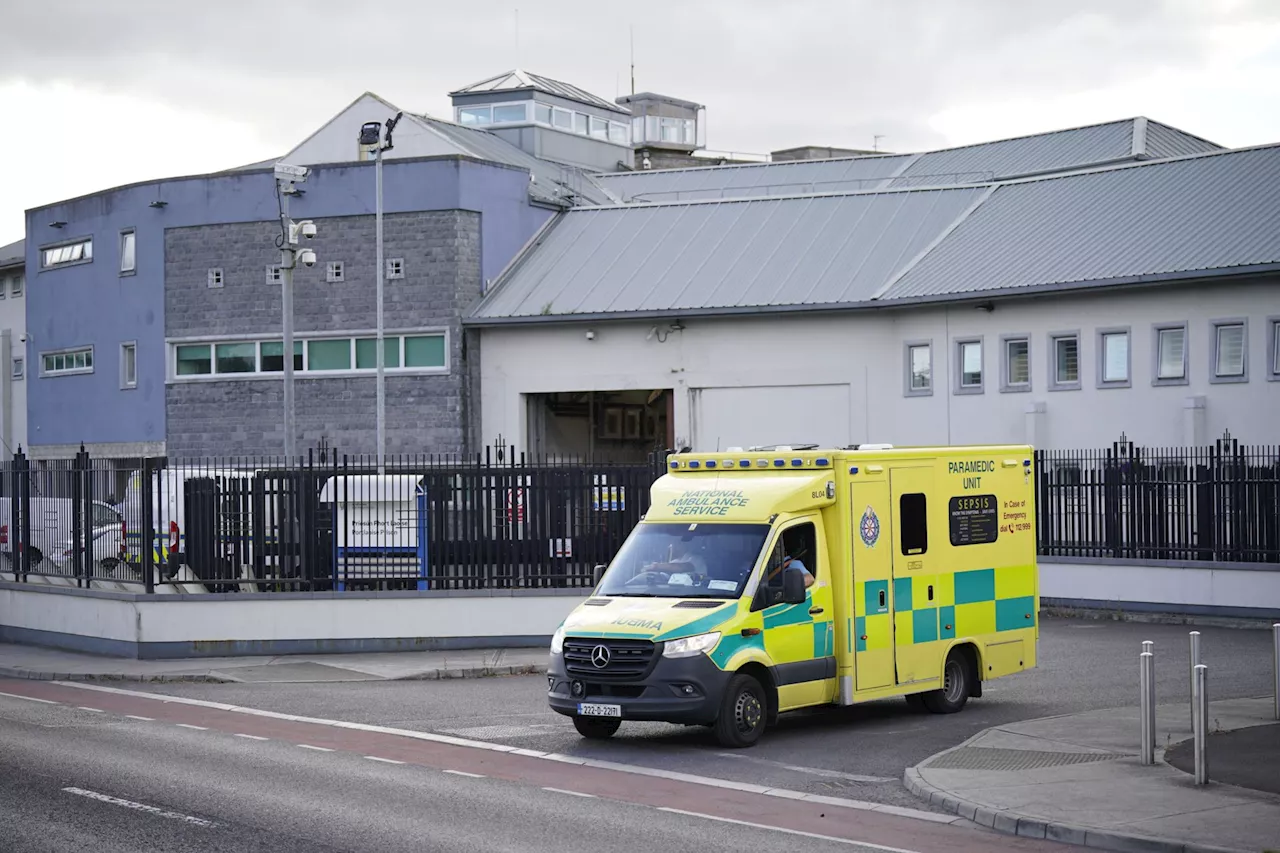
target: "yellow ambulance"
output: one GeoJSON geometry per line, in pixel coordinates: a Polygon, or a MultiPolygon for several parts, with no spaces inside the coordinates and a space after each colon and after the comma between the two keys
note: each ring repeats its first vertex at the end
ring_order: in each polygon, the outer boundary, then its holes
{"type": "Polygon", "coordinates": [[[548,702],[587,738],[608,738],[628,719],[710,726],[724,746],[749,747],[782,712],[826,704],[846,705],[897,696],[936,713],[956,713],[987,681],[1035,666],[1039,630],[1032,448],[1025,446],[897,448],[887,445],[863,445],[840,449],[773,447],[672,455],[667,472],[652,487],[652,505],[610,563],[590,597],[574,610],[553,635],[548,673],[548,702]]]}

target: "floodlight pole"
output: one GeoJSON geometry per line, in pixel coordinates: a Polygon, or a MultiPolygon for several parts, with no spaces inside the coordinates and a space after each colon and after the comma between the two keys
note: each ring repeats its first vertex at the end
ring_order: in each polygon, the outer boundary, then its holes
{"type": "Polygon", "coordinates": [[[315,251],[299,248],[299,236],[305,234],[308,239],[314,238],[316,230],[310,219],[296,224],[289,216],[289,197],[297,192],[294,184],[306,181],[309,169],[277,162],[274,174],[278,196],[282,233],[278,244],[281,254],[283,379],[284,427],[284,450],[286,465],[292,464],[296,456],[296,410],[294,390],[294,358],[293,297],[294,271],[300,258],[309,265],[316,264],[315,251]]]}
{"type": "Polygon", "coordinates": [[[381,144],[375,149],[376,217],[376,262],[377,268],[376,291],[376,384],[377,461],[379,475],[385,474],[385,358],[384,335],[384,275],[383,244],[383,218],[382,214],[383,198],[383,154],[381,144]]]}

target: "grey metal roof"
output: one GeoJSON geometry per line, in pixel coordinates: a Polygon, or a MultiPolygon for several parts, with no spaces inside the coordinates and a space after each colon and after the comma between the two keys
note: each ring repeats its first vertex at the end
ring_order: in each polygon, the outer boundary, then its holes
{"type": "Polygon", "coordinates": [[[878,189],[912,160],[912,154],[806,161],[795,161],[602,174],[595,176],[597,181],[624,200],[655,201],[685,201],[701,199],[724,199],[738,197],[857,191],[878,189]]]}
{"type": "Polygon", "coordinates": [[[538,158],[504,139],[483,129],[473,128],[427,116],[415,116],[464,152],[479,158],[528,169],[533,177],[529,192],[536,198],[561,205],[582,203],[595,204],[609,204],[613,201],[584,170],[538,158]]]}
{"type": "Polygon", "coordinates": [[[20,240],[13,243],[0,247],[0,266],[8,266],[24,262],[25,258],[25,240],[20,240]]]}
{"type": "Polygon", "coordinates": [[[1160,122],[1148,121],[1145,136],[1145,154],[1154,159],[1163,159],[1224,150],[1221,146],[1160,122]]]}
{"type": "Polygon", "coordinates": [[[861,302],[866,300],[987,190],[983,186],[875,194],[871,193],[575,209],[565,212],[507,272],[471,315],[476,318],[563,316],[861,302]]]}
{"type": "Polygon", "coordinates": [[[1231,270],[1280,263],[1280,145],[1206,155],[1002,185],[882,295],[884,300],[945,296],[1074,284],[1103,283],[1184,273],[1231,270]]]}
{"type": "Polygon", "coordinates": [[[615,112],[630,115],[629,110],[571,84],[518,69],[514,69],[462,88],[450,93],[451,96],[507,91],[535,90],[615,112]]]}
{"type": "Polygon", "coordinates": [[[625,200],[666,201],[785,194],[974,184],[1044,173],[1069,171],[1144,157],[1163,158],[1220,150],[1218,146],[1170,126],[1138,117],[1112,122],[923,153],[661,170],[596,175],[599,183],[625,200]],[[1139,126],[1146,127],[1146,147],[1134,145],[1139,126]]]}

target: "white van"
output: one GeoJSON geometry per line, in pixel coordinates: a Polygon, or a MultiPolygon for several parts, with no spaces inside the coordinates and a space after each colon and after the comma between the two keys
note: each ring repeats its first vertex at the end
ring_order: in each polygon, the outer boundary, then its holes
{"type": "MultiPolygon", "coordinates": [[[[29,557],[31,570],[41,574],[74,574],[73,523],[74,508],[72,499],[34,496],[29,499],[30,526],[29,557]]],[[[113,575],[119,569],[127,535],[125,518],[120,511],[101,501],[92,501],[89,523],[91,531],[93,570],[95,576],[113,575]]],[[[19,537],[13,517],[12,497],[1,497],[0,502],[0,550],[6,569],[11,571],[18,563],[19,557],[15,551],[19,537]]]]}

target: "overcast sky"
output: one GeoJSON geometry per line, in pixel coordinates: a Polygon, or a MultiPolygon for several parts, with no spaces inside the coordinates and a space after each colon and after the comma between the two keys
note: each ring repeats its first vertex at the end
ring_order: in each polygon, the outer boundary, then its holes
{"type": "Polygon", "coordinates": [[[384,0],[380,3],[162,0],[0,0],[0,245],[22,237],[24,209],[142,179],[204,172],[279,156],[367,89],[408,110],[451,117],[448,92],[516,66],[575,84],[610,99],[630,91],[630,33],[634,31],[635,87],[706,104],[709,149],[757,153],[804,144],[867,148],[882,134],[881,149],[910,152],[1145,114],[1231,147],[1280,142],[1280,3],[1275,0],[891,0],[630,0],[447,0],[384,0]]]}

